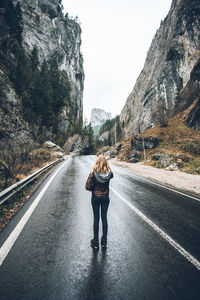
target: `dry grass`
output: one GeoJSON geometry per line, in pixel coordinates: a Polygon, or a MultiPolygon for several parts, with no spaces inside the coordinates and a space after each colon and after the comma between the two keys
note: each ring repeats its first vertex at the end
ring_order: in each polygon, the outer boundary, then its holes
{"type": "MultiPolygon", "coordinates": [[[[51,156],[52,153],[51,150],[47,149],[39,148],[40,149],[36,149],[29,154],[29,159],[25,162],[24,162],[22,167],[20,169],[20,173],[15,176],[14,178],[10,178],[8,182],[8,186],[7,187],[13,184],[17,181],[19,181],[32,174],[50,163],[56,160],[56,158],[51,156]]],[[[5,185],[5,180],[2,178],[0,181],[0,191],[6,188],[5,185]]]]}
{"type": "Polygon", "coordinates": [[[177,145],[182,144],[185,142],[193,142],[195,141],[200,142],[200,132],[187,127],[185,123],[188,114],[194,106],[196,101],[190,106],[190,107],[181,113],[177,114],[176,116],[169,120],[168,125],[169,126],[165,127],[156,126],[153,128],[147,130],[139,136],[142,136],[140,137],[153,136],[158,136],[156,137],[160,140],[171,142],[169,143],[177,145]]]}

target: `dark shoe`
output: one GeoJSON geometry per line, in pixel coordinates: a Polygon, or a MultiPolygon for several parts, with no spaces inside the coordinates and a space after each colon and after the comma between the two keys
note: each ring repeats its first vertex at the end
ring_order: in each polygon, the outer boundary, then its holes
{"type": "Polygon", "coordinates": [[[93,239],[92,239],[90,244],[92,248],[94,248],[96,250],[100,249],[99,248],[99,242],[93,239]]]}
{"type": "Polygon", "coordinates": [[[107,240],[105,240],[101,239],[101,246],[102,248],[106,248],[107,246],[107,240]]]}

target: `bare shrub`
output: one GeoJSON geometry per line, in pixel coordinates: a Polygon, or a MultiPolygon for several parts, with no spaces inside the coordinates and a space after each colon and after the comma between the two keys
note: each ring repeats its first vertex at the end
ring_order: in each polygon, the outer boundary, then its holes
{"type": "Polygon", "coordinates": [[[34,146],[34,143],[29,140],[24,140],[20,137],[17,136],[11,139],[2,139],[0,142],[0,147],[1,151],[0,154],[1,172],[1,176],[4,180],[3,188],[6,188],[8,185],[13,183],[16,179],[16,177],[20,172],[25,164],[26,164],[31,161],[30,160],[29,153],[33,150],[34,146]]]}

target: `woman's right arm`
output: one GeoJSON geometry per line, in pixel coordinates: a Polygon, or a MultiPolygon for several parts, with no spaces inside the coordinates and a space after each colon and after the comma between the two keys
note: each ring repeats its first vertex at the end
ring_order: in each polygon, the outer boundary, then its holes
{"type": "Polygon", "coordinates": [[[94,182],[93,181],[93,177],[94,175],[92,171],[89,175],[85,186],[86,190],[91,191],[93,190],[94,182]]]}

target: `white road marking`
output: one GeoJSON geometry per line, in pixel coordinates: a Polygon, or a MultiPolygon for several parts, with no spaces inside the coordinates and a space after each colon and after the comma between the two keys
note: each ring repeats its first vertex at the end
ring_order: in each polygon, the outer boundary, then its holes
{"type": "Polygon", "coordinates": [[[155,224],[140,211],[133,205],[122,196],[114,189],[111,187],[109,188],[127,205],[139,216],[150,226],[158,233],[173,247],[185,258],[191,263],[199,270],[200,270],[200,262],[181,246],[168,235],[155,224]]]}
{"type": "Polygon", "coordinates": [[[65,163],[61,166],[58,169],[49,180],[38,195],[34,201],[21,219],[15,228],[11,233],[0,249],[0,267],[17,239],[19,235],[23,229],[29,219],[40,201],[42,197],[46,191],[53,180],[62,168],[68,164],[71,159],[71,157],[69,157],[69,158],[66,163],[65,163]]]}
{"type": "MultiPolygon", "coordinates": [[[[130,171],[126,170],[129,174],[130,173],[129,175],[134,178],[134,177],[138,178],[143,181],[145,181],[152,184],[163,188],[179,194],[190,198],[192,199],[200,202],[200,199],[196,197],[190,195],[183,192],[178,191],[172,188],[170,188],[161,184],[157,183],[153,181],[151,181],[143,177],[137,176],[139,175],[134,174],[130,171]]],[[[115,165],[114,165],[115,167],[117,166],[115,165]]]]}

